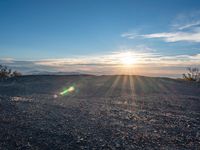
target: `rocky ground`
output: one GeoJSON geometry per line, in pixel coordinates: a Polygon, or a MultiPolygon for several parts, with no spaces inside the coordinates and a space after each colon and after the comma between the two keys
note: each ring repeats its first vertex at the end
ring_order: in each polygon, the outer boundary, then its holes
{"type": "Polygon", "coordinates": [[[164,78],[154,78],[135,76],[40,76],[25,76],[15,79],[11,79],[4,82],[0,82],[0,149],[6,150],[21,149],[28,149],[33,150],[42,149],[171,149],[200,149],[200,84],[189,82],[164,78]],[[72,85],[75,90],[65,95],[58,94],[72,85]]]}

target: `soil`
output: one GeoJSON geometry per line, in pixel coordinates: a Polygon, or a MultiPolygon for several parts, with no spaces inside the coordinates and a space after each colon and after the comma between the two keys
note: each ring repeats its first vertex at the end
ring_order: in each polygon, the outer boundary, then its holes
{"type": "Polygon", "coordinates": [[[24,76],[17,78],[10,79],[0,83],[0,149],[5,150],[14,150],[12,149],[22,150],[71,149],[146,149],[191,149],[200,149],[200,84],[198,83],[166,78],[156,78],[137,76],[80,76],[24,76]],[[60,95],[60,92],[72,86],[76,89],[64,95],[60,95]]]}

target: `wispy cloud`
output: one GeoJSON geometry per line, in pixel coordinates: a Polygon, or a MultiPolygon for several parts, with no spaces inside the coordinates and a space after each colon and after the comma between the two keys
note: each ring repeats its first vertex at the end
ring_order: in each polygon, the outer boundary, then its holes
{"type": "Polygon", "coordinates": [[[193,22],[181,25],[176,24],[178,25],[174,25],[174,27],[176,27],[180,30],[188,29],[193,27],[197,27],[200,26],[200,20],[196,21],[193,21],[193,22]]]}
{"type": "Polygon", "coordinates": [[[173,21],[171,26],[175,29],[180,30],[192,29],[196,27],[200,26],[200,11],[192,11],[192,12],[185,14],[186,13],[181,13],[177,15],[173,21]]]}
{"type": "Polygon", "coordinates": [[[160,39],[166,42],[178,42],[182,41],[187,42],[192,42],[199,43],[200,41],[200,11],[196,11],[198,12],[193,12],[189,14],[181,14],[177,16],[175,20],[171,26],[174,27],[170,30],[172,31],[154,33],[146,34],[141,34],[131,33],[133,32],[128,33],[128,32],[121,35],[122,37],[130,39],[138,38],[156,39],[160,39]]]}
{"type": "Polygon", "coordinates": [[[0,59],[0,62],[14,69],[21,71],[26,74],[32,71],[49,71],[56,72],[54,71],[73,72],[77,72],[97,74],[126,74],[128,70],[130,73],[135,74],[155,76],[180,76],[184,72],[186,67],[191,66],[200,66],[200,54],[192,55],[177,55],[169,56],[159,54],[155,52],[139,52],[134,49],[128,49],[126,50],[113,52],[113,53],[98,55],[83,56],[71,58],[53,59],[29,60],[31,61],[21,61],[10,58],[8,62],[7,59],[0,59]],[[129,69],[121,63],[121,58],[127,55],[135,59],[135,63],[129,69]]]}
{"type": "Polygon", "coordinates": [[[139,36],[138,33],[133,33],[135,32],[127,33],[129,32],[125,33],[122,33],[121,36],[122,37],[130,39],[133,39],[139,36]]]}
{"type": "Polygon", "coordinates": [[[121,37],[131,39],[138,38],[140,35],[139,34],[141,30],[141,28],[136,28],[136,29],[126,32],[122,33],[121,36],[121,37]]]}
{"type": "Polygon", "coordinates": [[[195,31],[197,32],[167,32],[157,33],[142,35],[144,38],[158,38],[162,39],[167,42],[176,42],[181,41],[196,42],[200,42],[200,31],[195,31]]]}

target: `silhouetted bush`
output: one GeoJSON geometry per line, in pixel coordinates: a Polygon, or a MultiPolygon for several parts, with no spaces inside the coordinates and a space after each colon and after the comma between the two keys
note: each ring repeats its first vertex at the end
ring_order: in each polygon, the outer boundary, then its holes
{"type": "Polygon", "coordinates": [[[16,71],[15,71],[10,75],[13,77],[23,76],[22,75],[20,72],[16,71]]]}
{"type": "Polygon", "coordinates": [[[12,72],[12,70],[6,66],[0,65],[0,80],[5,80],[11,77],[15,77],[23,75],[21,73],[16,71],[12,72]]]}
{"type": "Polygon", "coordinates": [[[188,73],[183,74],[183,79],[190,81],[195,81],[199,82],[200,80],[200,73],[199,69],[195,67],[196,68],[189,67],[187,68],[188,72],[188,73]]]}

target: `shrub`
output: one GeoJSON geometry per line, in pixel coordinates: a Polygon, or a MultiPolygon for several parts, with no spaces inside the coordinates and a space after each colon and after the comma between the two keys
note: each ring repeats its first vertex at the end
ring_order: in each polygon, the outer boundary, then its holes
{"type": "Polygon", "coordinates": [[[16,71],[12,72],[12,70],[6,66],[0,65],[0,78],[1,80],[5,80],[11,77],[14,77],[21,76],[21,73],[16,71]]]}
{"type": "Polygon", "coordinates": [[[200,80],[200,73],[199,69],[195,67],[196,68],[189,67],[187,68],[188,72],[188,73],[183,74],[183,79],[191,81],[195,81],[199,82],[200,80]]]}
{"type": "Polygon", "coordinates": [[[11,76],[14,77],[22,76],[22,74],[20,72],[16,71],[14,71],[11,76]]]}

